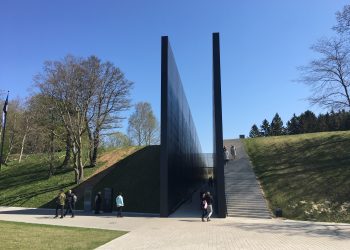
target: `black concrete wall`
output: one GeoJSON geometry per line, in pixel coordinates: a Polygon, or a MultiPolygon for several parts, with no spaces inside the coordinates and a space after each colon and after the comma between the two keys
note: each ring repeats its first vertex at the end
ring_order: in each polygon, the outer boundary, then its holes
{"type": "Polygon", "coordinates": [[[213,99],[213,156],[214,176],[214,180],[216,193],[215,206],[217,213],[220,218],[225,218],[227,213],[226,210],[225,187],[224,170],[223,143],[222,115],[222,108],[221,85],[221,77],[220,54],[220,48],[219,33],[213,33],[213,99]]]}
{"type": "Polygon", "coordinates": [[[202,151],[186,96],[183,87],[172,50],[167,36],[162,37],[161,74],[161,140],[160,173],[160,215],[163,217],[167,216],[177,208],[181,204],[194,188],[200,184],[205,178],[205,162],[201,155],[202,151]]]}

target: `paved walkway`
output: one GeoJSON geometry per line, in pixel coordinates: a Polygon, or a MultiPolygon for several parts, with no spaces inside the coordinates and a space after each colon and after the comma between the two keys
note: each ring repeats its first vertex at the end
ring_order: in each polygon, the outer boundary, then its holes
{"type": "Polygon", "coordinates": [[[145,217],[131,217],[117,218],[113,215],[99,215],[99,216],[79,214],[74,218],[53,219],[53,210],[0,207],[0,220],[15,221],[44,224],[98,228],[129,231],[130,232],[98,248],[99,249],[202,249],[266,249],[271,250],[294,249],[349,249],[350,243],[350,224],[323,223],[294,221],[275,219],[259,219],[231,217],[224,219],[215,218],[210,222],[202,222],[196,212],[190,209],[198,206],[197,202],[194,198],[192,203],[187,203],[176,213],[169,218],[145,217]]]}
{"type": "Polygon", "coordinates": [[[271,215],[263,196],[261,188],[257,180],[248,156],[245,151],[244,146],[241,140],[238,139],[234,140],[224,140],[224,144],[229,151],[232,144],[236,147],[237,157],[235,159],[228,161],[225,166],[225,188],[227,208],[227,212],[228,216],[238,217],[261,218],[270,218],[271,215]]]}

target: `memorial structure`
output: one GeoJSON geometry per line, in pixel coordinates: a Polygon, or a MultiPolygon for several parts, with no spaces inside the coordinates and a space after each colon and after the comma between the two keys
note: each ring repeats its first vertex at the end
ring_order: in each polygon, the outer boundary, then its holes
{"type": "Polygon", "coordinates": [[[225,186],[223,144],[222,116],[222,109],[221,86],[221,76],[220,53],[220,48],[219,33],[213,33],[213,96],[213,156],[214,178],[215,191],[216,191],[215,207],[217,211],[218,217],[225,218],[227,213],[226,209],[225,186]]]}
{"type": "Polygon", "coordinates": [[[198,186],[205,180],[205,162],[202,156],[202,152],[201,147],[188,103],[183,87],[172,50],[167,36],[163,36],[161,43],[161,134],[160,178],[160,217],[166,217],[176,209],[191,193],[198,186]]]}
{"type": "MultiPolygon", "coordinates": [[[[184,201],[188,198],[194,190],[208,179],[205,172],[206,162],[203,156],[200,143],[193,120],[172,50],[167,36],[163,36],[161,43],[161,135],[160,168],[160,217],[166,217],[171,213],[184,201]]],[[[213,146],[214,190],[215,212],[222,218],[226,217],[226,208],[224,174],[223,143],[222,120],[221,83],[219,33],[213,33],[213,146]]]]}

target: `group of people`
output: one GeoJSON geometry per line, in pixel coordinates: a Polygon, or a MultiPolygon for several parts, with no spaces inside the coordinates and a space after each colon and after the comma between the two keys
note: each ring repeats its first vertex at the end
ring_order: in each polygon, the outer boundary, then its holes
{"type": "Polygon", "coordinates": [[[68,213],[72,213],[71,214],[72,219],[74,216],[75,205],[77,201],[77,197],[70,189],[67,194],[68,195],[65,194],[63,188],[59,193],[56,199],[56,214],[54,218],[57,218],[58,216],[58,212],[59,208],[61,210],[61,214],[60,218],[64,218],[68,213]],[[66,210],[64,213],[64,209],[66,205],[66,210]]]}
{"type": "Polygon", "coordinates": [[[224,159],[226,164],[230,159],[230,154],[231,152],[232,159],[235,159],[237,154],[236,151],[236,147],[233,145],[231,145],[230,150],[230,152],[227,150],[226,146],[223,147],[224,159]]]}
{"type": "Polygon", "coordinates": [[[210,221],[211,216],[213,212],[213,198],[209,191],[207,192],[200,192],[200,197],[201,205],[200,205],[202,212],[202,216],[201,218],[204,223],[205,219],[206,217],[206,221],[210,221]]]}
{"type": "MultiPolygon", "coordinates": [[[[116,198],[115,202],[117,209],[117,217],[122,217],[122,209],[124,206],[124,201],[121,191],[116,198]]],[[[102,197],[101,192],[98,192],[95,197],[95,214],[99,214],[101,209],[102,199],[102,197]]]]}
{"type": "MultiPolygon", "coordinates": [[[[61,189],[56,198],[56,213],[54,218],[57,218],[59,214],[58,215],[58,210],[60,210],[60,218],[64,218],[68,213],[72,213],[71,214],[72,219],[75,215],[74,213],[75,209],[75,205],[77,201],[77,196],[70,189],[66,195],[63,189],[61,189]],[[65,206],[66,208],[65,213],[64,210],[65,206]]],[[[124,200],[122,194],[123,193],[119,193],[115,200],[117,209],[117,217],[122,217],[122,209],[124,206],[124,200]]],[[[95,197],[95,214],[99,214],[101,209],[102,201],[102,197],[101,192],[98,192],[95,197]]]]}

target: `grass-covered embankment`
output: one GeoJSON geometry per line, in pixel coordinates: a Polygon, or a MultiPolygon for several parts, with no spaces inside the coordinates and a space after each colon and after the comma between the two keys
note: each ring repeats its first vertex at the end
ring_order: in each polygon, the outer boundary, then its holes
{"type": "Polygon", "coordinates": [[[76,250],[81,249],[93,249],[125,234],[127,232],[108,230],[96,229],[47,225],[0,221],[0,232],[1,230],[0,239],[1,249],[34,249],[39,250],[55,249],[59,250],[62,249],[72,249],[76,250]]]}
{"type": "Polygon", "coordinates": [[[123,194],[125,206],[123,210],[131,212],[138,212],[159,213],[160,195],[160,146],[148,146],[141,149],[133,154],[118,162],[110,173],[107,175],[94,187],[93,192],[95,194],[99,191],[103,191],[104,187],[112,188],[114,193],[113,202],[118,192],[122,192],[123,194]]]}
{"type": "Polygon", "coordinates": [[[244,140],[245,147],[254,165],[254,170],[258,177],[263,187],[267,199],[272,210],[278,207],[283,208],[283,217],[293,219],[344,222],[350,222],[350,131],[346,132],[329,132],[287,136],[272,137],[248,139],[244,140]]]}
{"type": "MultiPolygon", "coordinates": [[[[75,188],[77,186],[74,181],[74,172],[72,167],[62,168],[57,168],[54,175],[52,177],[48,178],[49,165],[45,156],[46,155],[29,155],[20,163],[14,160],[9,162],[7,166],[3,165],[0,174],[0,206],[41,207],[52,207],[56,205],[52,201],[56,196],[59,190],[62,189],[66,190],[75,188]]],[[[109,167],[111,160],[115,162],[134,152],[138,148],[134,147],[122,149],[117,149],[112,152],[114,157],[103,157],[110,152],[102,153],[97,166],[92,168],[87,166],[84,170],[85,179],[109,167]]],[[[57,167],[60,165],[60,162],[54,162],[57,167]]],[[[78,201],[82,202],[82,197],[78,197],[78,201]]]]}

